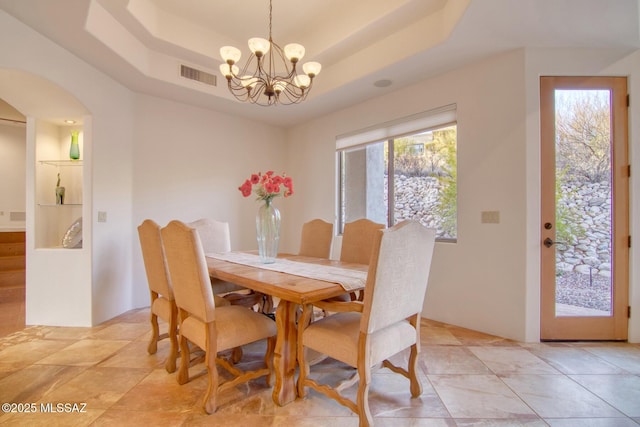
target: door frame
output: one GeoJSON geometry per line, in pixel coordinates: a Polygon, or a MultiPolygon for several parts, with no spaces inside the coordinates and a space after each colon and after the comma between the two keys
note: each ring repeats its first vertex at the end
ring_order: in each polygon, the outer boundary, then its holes
{"type": "Polygon", "coordinates": [[[629,295],[629,247],[630,243],[629,222],[629,183],[630,169],[628,153],[628,102],[626,77],[598,77],[541,76],[540,83],[541,171],[540,265],[540,340],[626,340],[628,335],[629,295]],[[548,231],[543,225],[548,222],[555,225],[555,89],[611,89],[612,177],[612,246],[612,316],[592,317],[556,316],[555,287],[555,249],[544,247],[543,242],[547,237],[555,241],[555,227],[548,231]]]}

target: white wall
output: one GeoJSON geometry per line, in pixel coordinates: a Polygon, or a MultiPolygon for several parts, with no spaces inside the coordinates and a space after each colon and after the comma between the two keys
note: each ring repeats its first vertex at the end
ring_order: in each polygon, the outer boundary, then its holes
{"type": "Polygon", "coordinates": [[[4,229],[19,229],[24,230],[25,225],[25,221],[10,221],[10,212],[25,212],[26,206],[25,202],[26,188],[25,172],[26,154],[26,134],[25,125],[21,124],[5,124],[0,121],[0,227],[0,231],[4,229]]]}
{"type": "MultiPolygon", "coordinates": [[[[173,219],[189,222],[205,216],[229,222],[233,249],[257,249],[255,234],[255,216],[259,206],[254,197],[243,198],[238,188],[252,173],[269,170],[282,171],[285,165],[285,138],[283,130],[263,124],[213,111],[147,96],[138,95],[134,111],[135,121],[133,208],[133,230],[146,218],[152,219],[162,226],[173,219]]],[[[143,306],[148,305],[149,296],[137,234],[133,238],[134,295],[136,305],[143,306]]],[[[287,201],[278,200],[274,203],[281,209],[283,221],[288,221],[287,201]]]]}
{"type": "MultiPolygon", "coordinates": [[[[600,74],[615,69],[617,74],[632,75],[631,86],[638,77],[638,54],[620,64],[621,53],[606,51],[576,52],[572,51],[528,53],[521,49],[467,66],[298,126],[287,132],[289,171],[296,181],[296,195],[291,200],[291,221],[286,223],[291,237],[284,246],[297,251],[300,226],[313,217],[335,220],[336,198],[335,137],[340,134],[456,102],[458,110],[458,243],[437,243],[423,313],[424,317],[505,337],[527,341],[539,341],[539,209],[539,163],[538,76],[545,71],[566,74],[600,74]],[[480,224],[480,211],[493,210],[500,212],[500,224],[480,224]]],[[[639,311],[638,254],[632,260],[632,311],[639,311]]],[[[631,319],[630,340],[640,341],[638,321],[631,319]]],[[[631,135],[638,135],[638,123],[631,118],[631,135]]],[[[637,152],[632,163],[640,168],[637,152]]],[[[636,213],[639,197],[632,197],[636,213]]],[[[637,146],[639,139],[632,136],[631,145],[637,146]]],[[[633,229],[639,229],[638,219],[634,219],[633,229]]]]}
{"type": "MultiPolygon", "coordinates": [[[[335,219],[335,137],[339,134],[456,102],[458,113],[458,243],[436,243],[424,313],[425,317],[508,337],[523,338],[524,312],[525,229],[521,218],[526,216],[525,194],[518,190],[525,187],[525,112],[523,52],[517,51],[399,90],[295,128],[288,134],[290,173],[298,180],[292,215],[296,220],[287,226],[299,228],[303,221],[315,216],[335,219]],[[501,224],[480,224],[480,212],[486,210],[500,211],[501,224]]],[[[295,248],[296,242],[287,242],[295,248]]]]}

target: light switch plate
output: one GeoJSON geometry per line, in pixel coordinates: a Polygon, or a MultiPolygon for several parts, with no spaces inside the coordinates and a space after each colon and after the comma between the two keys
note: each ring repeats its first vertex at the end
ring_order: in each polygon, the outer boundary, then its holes
{"type": "Polygon", "coordinates": [[[104,211],[98,211],[98,222],[106,222],[107,220],[107,213],[104,211]]]}
{"type": "Polygon", "coordinates": [[[484,223],[491,223],[496,224],[500,222],[500,215],[499,211],[482,211],[481,214],[481,222],[484,223]]]}

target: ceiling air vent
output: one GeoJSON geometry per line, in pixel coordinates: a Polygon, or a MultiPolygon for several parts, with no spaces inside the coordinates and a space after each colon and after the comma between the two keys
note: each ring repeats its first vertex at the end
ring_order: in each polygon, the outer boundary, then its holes
{"type": "Polygon", "coordinates": [[[213,86],[216,86],[216,76],[207,72],[190,67],[185,65],[181,65],[180,73],[182,77],[204,83],[205,84],[213,86]]]}

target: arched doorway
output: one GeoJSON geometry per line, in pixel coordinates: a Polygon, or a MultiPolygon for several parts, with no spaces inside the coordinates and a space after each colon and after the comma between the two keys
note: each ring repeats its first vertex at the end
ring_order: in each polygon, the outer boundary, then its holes
{"type": "MultiPolygon", "coordinates": [[[[49,159],[58,161],[65,156],[62,147],[66,144],[72,129],[82,129],[84,121],[89,117],[86,108],[73,96],[59,86],[37,75],[14,69],[0,69],[0,98],[25,117],[23,136],[25,155],[22,161],[15,162],[22,165],[24,196],[20,203],[25,207],[20,212],[25,214],[21,225],[25,232],[26,277],[23,294],[23,301],[13,301],[12,308],[18,316],[22,315],[21,324],[15,323],[14,328],[28,324],[42,324],[37,315],[48,304],[53,303],[52,292],[74,294],[73,286],[62,290],[60,286],[51,286],[58,275],[47,269],[60,263],[62,273],[69,268],[63,267],[74,262],[71,257],[87,259],[90,255],[89,251],[63,254],[55,253],[60,237],[60,229],[64,224],[60,218],[82,216],[82,174],[75,173],[78,178],[76,202],[63,206],[56,206],[55,170],[45,170],[51,166],[44,166],[49,159]]],[[[74,166],[83,164],[81,159],[74,166]]],[[[61,273],[60,280],[66,280],[61,273]]],[[[70,160],[67,153],[65,161],[70,160]]]]}

